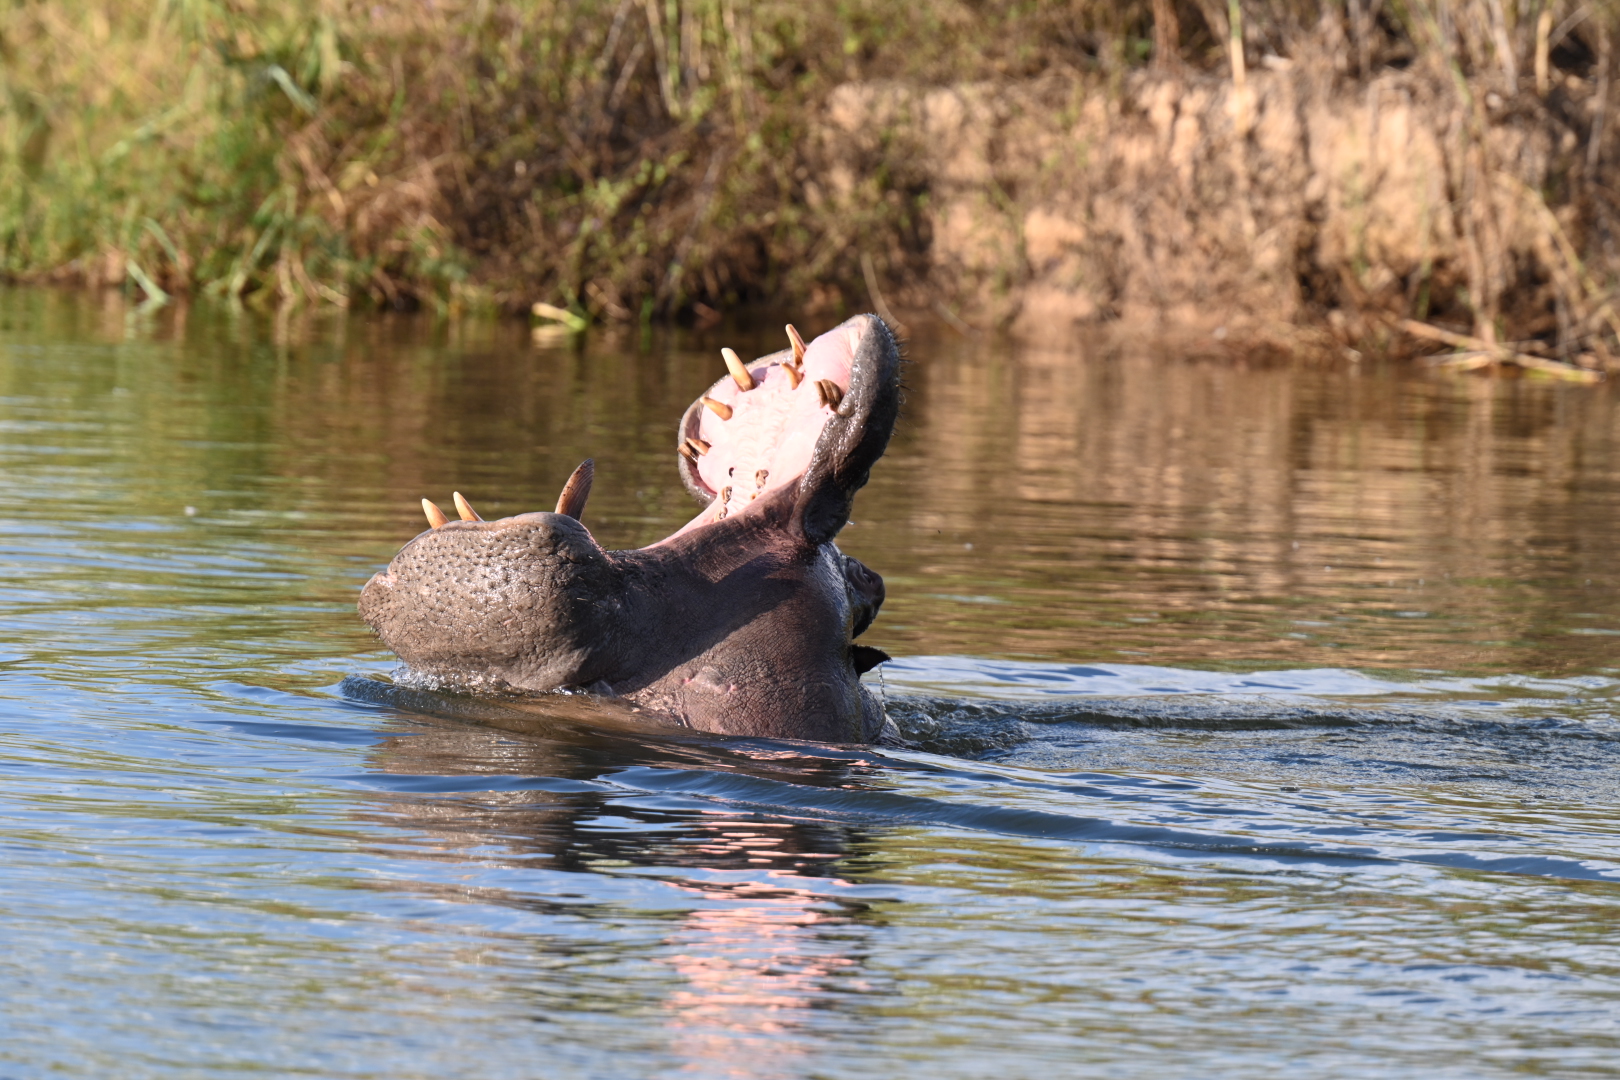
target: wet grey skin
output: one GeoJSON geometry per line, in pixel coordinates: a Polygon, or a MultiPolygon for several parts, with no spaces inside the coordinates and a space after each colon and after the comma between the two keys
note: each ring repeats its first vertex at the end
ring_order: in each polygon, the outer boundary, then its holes
{"type": "Polygon", "coordinates": [[[805,347],[790,326],[790,348],[745,365],[727,349],[728,373],[686,411],[678,428],[678,465],[683,481],[704,508],[692,522],[657,544],[631,551],[605,551],[579,520],[592,477],[588,462],[570,478],[556,511],[484,521],[457,495],[461,521],[451,521],[425,500],[431,524],[362,590],[360,615],[410,669],[454,683],[543,691],[574,688],[625,698],[647,714],[695,729],[724,734],[853,743],[874,741],[883,727],[882,710],[860,683],[859,675],[889,657],[854,641],[874,620],[885,594],[882,578],[835,546],[855,495],[886,448],[899,409],[899,352],[889,329],[874,315],[855,316],[805,347]]]}

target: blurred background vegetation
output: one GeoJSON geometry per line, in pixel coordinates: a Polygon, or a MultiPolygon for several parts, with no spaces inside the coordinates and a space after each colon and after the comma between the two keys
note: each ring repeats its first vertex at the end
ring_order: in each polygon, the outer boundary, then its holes
{"type": "MultiPolygon", "coordinates": [[[[522,311],[542,300],[596,321],[695,316],[757,302],[865,307],[882,279],[898,297],[951,314],[927,289],[933,236],[930,183],[908,138],[883,138],[836,200],[821,194],[828,155],[820,137],[829,96],[842,85],[1003,86],[1059,78],[1090,96],[1119,97],[1134,77],[1229,84],[1291,66],[1348,98],[1382,71],[1418,73],[1464,102],[1462,126],[1506,122],[1568,130],[1548,206],[1577,208],[1548,227],[1568,259],[1546,277],[1560,350],[1605,321],[1610,265],[1620,265],[1604,207],[1615,193],[1602,169],[1614,7],[1538,0],[780,0],[0,0],[0,277],[116,286],[152,298],[200,290],[267,306],[336,304],[522,311]]],[[[1504,309],[1477,271],[1438,301],[1427,276],[1397,315],[1455,313],[1492,341],[1504,309]]],[[[1347,301],[1318,286],[1310,294],[1319,316],[1347,301]]],[[[1016,288],[1019,269],[1010,265],[997,288],[1016,288]]]]}
{"type": "Polygon", "coordinates": [[[0,28],[0,269],[12,277],[62,277],[308,301],[509,305],[542,298],[609,314],[673,311],[697,298],[745,298],[796,290],[851,268],[837,265],[853,231],[904,228],[909,209],[885,199],[883,177],[871,178],[867,216],[822,218],[802,206],[802,145],[813,101],[865,65],[971,71],[1051,62],[1042,31],[1066,20],[1014,8],[971,19],[973,34],[945,32],[940,13],[891,2],[846,5],[689,0],[350,3],[339,0],[5,1],[0,28]],[[984,30],[1006,47],[985,52],[968,41],[984,30]]]}

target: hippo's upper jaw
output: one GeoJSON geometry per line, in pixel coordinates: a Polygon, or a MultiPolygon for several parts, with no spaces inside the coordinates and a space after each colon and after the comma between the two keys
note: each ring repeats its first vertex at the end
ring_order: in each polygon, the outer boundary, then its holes
{"type": "Polygon", "coordinates": [[[360,614],[402,660],[419,671],[461,680],[485,679],[533,690],[580,687],[615,693],[694,728],[722,733],[849,742],[870,741],[882,726],[881,712],[859,684],[859,674],[887,656],[852,642],[873,620],[883,599],[882,578],[834,546],[855,495],[889,441],[899,406],[899,354],[889,330],[875,315],[854,317],[805,347],[790,326],[791,348],[745,365],[727,350],[730,372],[687,410],[678,430],[681,476],[705,509],[666,540],[635,551],[605,552],[578,520],[591,482],[590,462],[571,478],[554,513],[531,513],[485,523],[457,496],[462,521],[448,521],[428,503],[433,528],[415,538],[364,587],[360,614]]]}

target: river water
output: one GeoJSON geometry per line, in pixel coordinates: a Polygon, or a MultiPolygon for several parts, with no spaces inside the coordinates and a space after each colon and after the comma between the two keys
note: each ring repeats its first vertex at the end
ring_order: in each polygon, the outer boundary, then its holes
{"type": "Polygon", "coordinates": [[[673,468],[673,423],[719,369],[717,347],[778,348],[764,330],[532,342],[523,326],[417,318],[265,317],[202,306],[143,315],[116,299],[13,290],[0,302],[0,1077],[1050,1077],[1620,1077],[1620,393],[1611,387],[1432,373],[1410,366],[1210,353],[1189,359],[1094,345],[1058,355],[950,336],[913,341],[903,424],[840,542],[887,578],[889,601],[867,639],[898,658],[868,678],[918,750],[870,750],[726,739],[655,728],[590,698],[478,699],[407,689],[353,610],[360,584],[423,525],[416,501],[464,491],[486,516],[550,507],[566,474],[587,455],[599,465],[586,523],[610,547],[649,543],[693,512],[673,468]]]}

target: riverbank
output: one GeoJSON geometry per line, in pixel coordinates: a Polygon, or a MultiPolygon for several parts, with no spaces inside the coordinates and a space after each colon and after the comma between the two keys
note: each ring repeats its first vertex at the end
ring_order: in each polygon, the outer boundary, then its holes
{"type": "Polygon", "coordinates": [[[1128,333],[1398,352],[1457,350],[1456,363],[1620,370],[1617,217],[1610,16],[1570,5],[1438,4],[1177,4],[959,7],[874,0],[837,7],[722,1],[363,5],[311,0],[277,6],[70,1],[0,13],[0,274],[125,289],[158,303],[177,292],[211,292],[266,306],[339,304],[523,312],[542,301],[592,321],[699,320],[760,302],[826,311],[877,306],[895,317],[1053,340],[1097,324],[1128,333]]]}

